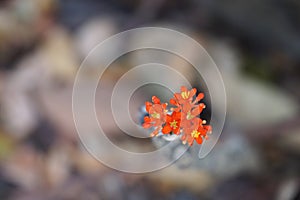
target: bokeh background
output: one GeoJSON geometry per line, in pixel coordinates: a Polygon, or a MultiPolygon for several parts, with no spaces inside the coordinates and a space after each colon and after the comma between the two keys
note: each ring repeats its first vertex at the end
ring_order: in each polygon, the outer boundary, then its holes
{"type": "MultiPolygon", "coordinates": [[[[0,199],[25,200],[69,200],[128,199],[136,200],[161,199],[182,200],[189,199],[220,200],[257,199],[295,200],[300,199],[300,116],[299,110],[300,92],[300,2],[296,0],[155,0],[149,1],[131,0],[0,0],[0,199]],[[210,155],[201,161],[191,155],[166,169],[146,174],[125,174],[106,167],[94,159],[82,146],[75,131],[71,108],[71,98],[73,82],[80,64],[94,46],[109,36],[121,31],[141,26],[160,26],[171,27],[189,34],[203,45],[218,65],[224,79],[228,101],[228,112],[224,130],[218,143],[210,155]]],[[[124,138],[109,118],[101,122],[105,127],[111,139],[123,147],[136,150],[132,144],[142,144],[144,150],[153,150],[159,146],[159,142],[149,140],[140,142],[136,139],[124,138]]],[[[111,66],[103,78],[104,86],[109,92],[114,82],[133,66],[135,62],[124,56],[111,66]]],[[[193,74],[190,66],[171,56],[168,62],[190,78],[196,88],[206,90],[199,78],[188,75],[193,74]]],[[[136,99],[149,97],[153,94],[163,95],[162,89],[157,86],[147,89],[148,86],[136,93],[136,99]]],[[[94,60],[92,64],[101,66],[101,60],[94,60]]],[[[204,116],[210,117],[209,106],[204,116]]],[[[98,112],[106,114],[107,111],[100,108],[98,112]]],[[[119,45],[129,45],[126,41],[119,45]]],[[[132,101],[133,112],[136,106],[132,101]]],[[[87,77],[93,75],[92,71],[87,77]]]]}

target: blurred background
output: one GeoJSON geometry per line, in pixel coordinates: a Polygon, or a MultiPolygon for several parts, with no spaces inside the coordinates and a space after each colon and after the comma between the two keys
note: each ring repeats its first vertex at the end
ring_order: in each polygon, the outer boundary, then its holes
{"type": "MultiPolygon", "coordinates": [[[[73,200],[124,199],[141,200],[160,199],[183,200],[188,199],[221,200],[256,199],[295,200],[300,199],[300,89],[300,2],[296,0],[155,0],[149,1],[131,0],[0,0],[0,199],[17,200],[73,200]],[[171,166],[156,172],[145,174],[127,174],[116,171],[104,166],[87,153],[79,141],[73,122],[71,106],[72,87],[76,73],[81,63],[91,49],[97,44],[108,37],[121,31],[142,26],[163,26],[181,30],[199,41],[206,49],[219,67],[223,77],[227,94],[228,113],[224,130],[214,150],[204,160],[199,160],[192,153],[171,166]]],[[[102,89],[110,91],[113,83],[138,62],[125,56],[113,64],[105,73],[102,89]]],[[[132,139],[120,137],[120,130],[116,129],[111,119],[103,117],[102,124],[109,133],[109,137],[123,147],[132,148],[132,139]]],[[[169,57],[167,62],[189,77],[194,86],[205,91],[205,87],[197,77],[193,77],[191,67],[174,57],[169,57]]],[[[144,99],[154,94],[163,94],[162,89],[157,86],[150,88],[145,88],[137,91],[136,98],[144,99]]],[[[158,141],[149,141],[138,142],[134,140],[136,144],[143,144],[144,150],[154,149],[161,145],[158,141]]],[[[91,60],[92,65],[101,65],[101,60],[91,60]]],[[[209,106],[203,115],[209,118],[210,110],[209,106]]],[[[109,112],[100,108],[99,113],[109,112]]],[[[129,44],[125,41],[120,46],[129,44]]]]}

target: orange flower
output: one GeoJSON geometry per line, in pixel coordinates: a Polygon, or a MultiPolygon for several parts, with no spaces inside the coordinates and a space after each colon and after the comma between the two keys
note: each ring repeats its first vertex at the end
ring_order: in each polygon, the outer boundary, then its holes
{"type": "Polygon", "coordinates": [[[173,115],[167,115],[166,118],[166,123],[162,130],[162,133],[165,134],[169,134],[170,132],[174,132],[173,133],[178,135],[180,131],[180,125],[181,117],[181,113],[179,112],[175,112],[175,111],[171,114],[173,115]]]}
{"type": "Polygon", "coordinates": [[[202,103],[198,105],[186,105],[186,106],[182,108],[182,114],[183,120],[190,120],[197,116],[202,112],[205,107],[206,106],[202,103]]]}
{"type": "MultiPolygon", "coordinates": [[[[199,93],[193,102],[194,95],[198,92],[197,91],[196,87],[189,91],[186,87],[182,86],[181,89],[181,93],[176,93],[174,94],[174,98],[170,99],[170,104],[174,105],[177,107],[172,109],[173,110],[177,112],[181,110],[181,111],[186,112],[190,111],[193,107],[197,106],[196,104],[202,99],[204,98],[204,94],[203,93],[199,93]]],[[[202,108],[200,112],[200,114],[205,107],[205,106],[206,105],[202,104],[202,108]]]]}
{"type": "Polygon", "coordinates": [[[170,99],[170,104],[176,107],[171,108],[172,114],[165,114],[168,112],[167,107],[167,103],[161,104],[160,99],[155,96],[152,97],[152,102],[145,102],[146,110],[149,114],[149,116],[144,117],[143,127],[148,128],[155,127],[155,130],[151,133],[151,137],[157,135],[160,131],[164,134],[171,134],[173,133],[178,135],[182,134],[181,139],[184,144],[187,143],[191,146],[196,139],[197,144],[202,144],[203,140],[208,138],[207,134],[211,132],[212,126],[206,125],[206,121],[201,119],[200,116],[201,113],[205,107],[205,103],[200,103],[198,102],[204,98],[204,94],[200,93],[195,97],[197,92],[196,88],[189,90],[182,85],[180,93],[175,93],[174,98],[170,99]]]}
{"type": "Polygon", "coordinates": [[[193,121],[196,117],[200,115],[201,111],[202,112],[205,107],[206,106],[202,103],[198,105],[195,105],[191,103],[186,103],[183,107],[182,105],[181,112],[182,113],[181,116],[182,116],[181,120],[182,124],[181,122],[182,129],[190,128],[194,122],[193,121]]]}
{"type": "Polygon", "coordinates": [[[145,102],[146,110],[149,114],[149,116],[145,116],[144,119],[143,127],[147,129],[152,127],[156,127],[156,128],[151,134],[151,136],[153,136],[157,135],[162,128],[162,125],[165,123],[166,119],[166,115],[167,109],[166,111],[167,103],[161,104],[160,99],[155,96],[153,96],[152,99],[153,104],[150,102],[145,102]]]}
{"type": "Polygon", "coordinates": [[[198,144],[202,144],[203,140],[204,139],[208,139],[207,133],[210,133],[211,131],[211,126],[207,125],[203,125],[206,124],[206,121],[199,118],[195,118],[192,120],[190,120],[191,123],[189,127],[187,127],[184,129],[182,138],[181,138],[184,144],[187,143],[191,146],[193,143],[195,139],[198,144]]]}
{"type": "Polygon", "coordinates": [[[182,86],[181,89],[181,93],[175,93],[174,96],[176,100],[179,104],[191,103],[193,99],[193,98],[197,91],[196,88],[193,88],[193,89],[189,91],[185,86],[182,86]]]}

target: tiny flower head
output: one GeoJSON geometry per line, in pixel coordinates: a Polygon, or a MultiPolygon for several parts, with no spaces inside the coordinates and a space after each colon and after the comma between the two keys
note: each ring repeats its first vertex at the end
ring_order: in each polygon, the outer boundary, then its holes
{"type": "Polygon", "coordinates": [[[153,103],[149,102],[145,102],[146,110],[149,114],[149,116],[145,116],[144,118],[144,122],[142,126],[147,129],[152,127],[156,127],[156,128],[152,134],[154,136],[158,134],[162,127],[162,126],[165,122],[166,118],[166,114],[167,110],[166,111],[167,103],[161,104],[160,99],[153,95],[152,100],[153,103]]]}
{"type": "Polygon", "coordinates": [[[154,130],[151,134],[151,136],[157,135],[160,131],[164,134],[172,134],[181,135],[181,139],[184,144],[193,145],[195,140],[198,144],[202,144],[205,139],[208,139],[208,134],[211,133],[212,127],[208,125],[206,125],[206,121],[201,119],[200,115],[205,107],[205,103],[199,103],[204,97],[204,93],[200,93],[196,96],[195,96],[197,92],[196,88],[189,90],[183,85],[180,93],[175,93],[173,98],[170,99],[170,103],[172,107],[169,112],[167,109],[167,103],[161,103],[160,99],[154,95],[152,98],[152,102],[145,102],[146,110],[148,112],[148,116],[145,116],[143,126],[146,129],[150,128],[154,128],[154,130]]]}
{"type": "Polygon", "coordinates": [[[180,132],[180,128],[181,114],[180,112],[176,112],[174,111],[171,115],[167,115],[166,118],[166,123],[162,130],[163,135],[164,134],[168,134],[172,132],[173,132],[173,133],[178,135],[180,132]]]}
{"type": "Polygon", "coordinates": [[[181,138],[184,144],[187,143],[191,146],[195,140],[198,144],[202,144],[203,140],[204,139],[208,139],[208,138],[207,134],[211,132],[211,126],[207,125],[203,125],[207,123],[206,122],[205,120],[201,120],[201,119],[197,117],[192,120],[190,120],[191,124],[190,122],[189,126],[185,127],[183,131],[183,135],[182,138],[181,138]]]}
{"type": "Polygon", "coordinates": [[[196,88],[191,89],[193,90],[189,90],[184,86],[181,87],[181,92],[179,93],[175,93],[174,96],[178,103],[181,104],[191,103],[193,99],[193,98],[197,91],[196,88]]]}

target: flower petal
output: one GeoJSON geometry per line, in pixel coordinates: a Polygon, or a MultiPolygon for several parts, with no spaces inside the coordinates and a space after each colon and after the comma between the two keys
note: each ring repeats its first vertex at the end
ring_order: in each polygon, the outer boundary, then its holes
{"type": "Polygon", "coordinates": [[[166,115],[166,122],[171,122],[173,119],[171,115],[166,115]]]}
{"type": "Polygon", "coordinates": [[[172,129],[169,124],[167,124],[163,127],[162,132],[163,134],[167,134],[171,132],[172,130],[172,129]]]}
{"type": "Polygon", "coordinates": [[[160,99],[158,97],[154,96],[152,98],[152,102],[155,104],[160,104],[160,99]]]}
{"type": "Polygon", "coordinates": [[[176,93],[174,95],[175,98],[178,102],[179,104],[182,99],[183,99],[181,95],[182,94],[176,93]]]}
{"type": "Polygon", "coordinates": [[[171,116],[173,119],[177,121],[181,119],[181,112],[176,112],[174,111],[171,116]]]}
{"type": "Polygon", "coordinates": [[[192,124],[191,129],[193,130],[195,130],[200,129],[198,128],[202,126],[202,120],[200,118],[196,117],[197,118],[192,119],[192,124]]]}
{"type": "Polygon", "coordinates": [[[148,102],[145,102],[146,111],[149,113],[149,111],[152,105],[152,103],[147,101],[148,102]]]}
{"type": "Polygon", "coordinates": [[[187,140],[188,143],[191,147],[194,141],[194,138],[190,135],[188,135],[187,140]]]}
{"type": "Polygon", "coordinates": [[[195,88],[194,88],[190,91],[189,98],[191,98],[197,93],[197,89],[195,88]]]}
{"type": "Polygon", "coordinates": [[[151,120],[149,116],[145,116],[144,118],[144,122],[147,123],[151,122],[151,120]]]}
{"type": "Polygon", "coordinates": [[[188,91],[186,87],[185,86],[181,86],[181,92],[185,92],[188,91]]]}
{"type": "Polygon", "coordinates": [[[142,124],[143,128],[147,129],[153,126],[152,125],[151,123],[144,123],[142,124]]]}
{"type": "Polygon", "coordinates": [[[172,98],[171,100],[170,98],[170,104],[175,105],[177,105],[177,101],[176,100],[172,98]]]}
{"type": "Polygon", "coordinates": [[[201,136],[200,136],[196,138],[196,142],[199,144],[202,144],[203,140],[201,136]]]}
{"type": "Polygon", "coordinates": [[[196,106],[193,110],[192,108],[191,115],[196,116],[198,116],[201,112],[201,110],[199,106],[196,106]]]}
{"type": "Polygon", "coordinates": [[[177,135],[181,134],[180,133],[180,124],[178,124],[177,128],[173,130],[173,133],[177,135]]]}
{"type": "Polygon", "coordinates": [[[166,109],[168,104],[166,103],[162,103],[164,104],[161,104],[164,109],[166,109]]]}
{"type": "Polygon", "coordinates": [[[212,127],[210,125],[206,125],[202,127],[204,127],[204,129],[205,129],[209,132],[213,131],[212,130],[212,127]]]}
{"type": "Polygon", "coordinates": [[[195,101],[196,102],[197,102],[203,99],[204,98],[204,94],[203,93],[199,93],[196,98],[195,101]]]}

